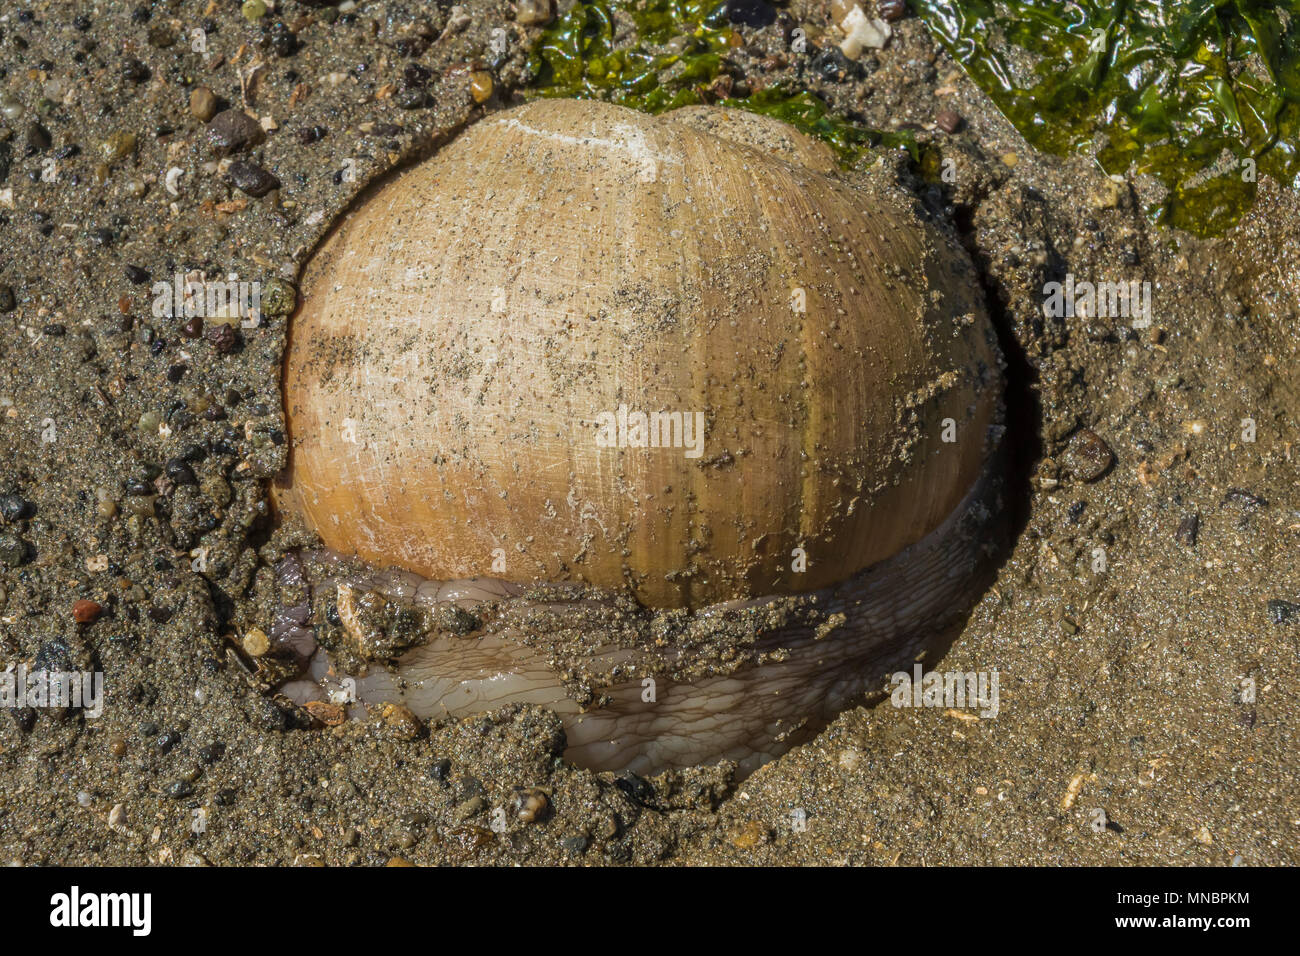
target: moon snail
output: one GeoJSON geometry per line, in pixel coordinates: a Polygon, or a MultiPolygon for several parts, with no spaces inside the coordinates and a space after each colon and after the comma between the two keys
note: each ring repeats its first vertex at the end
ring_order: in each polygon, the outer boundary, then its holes
{"type": "Polygon", "coordinates": [[[745,773],[802,741],[952,629],[979,596],[1001,512],[1002,360],[968,259],[883,170],[843,174],[829,148],[776,120],[717,107],[693,107],[654,117],[598,102],[541,100],[483,118],[431,157],[373,188],[332,230],[306,265],[283,368],[291,463],[275,489],[278,512],[311,528],[325,547],[297,557],[313,582],[312,611],[322,645],[307,676],[282,688],[294,700],[321,700],[348,675],[361,702],[401,702],[423,717],[466,715],[520,702],[549,706],[564,719],[568,758],[584,767],[646,771],[730,759],[745,773]]]}

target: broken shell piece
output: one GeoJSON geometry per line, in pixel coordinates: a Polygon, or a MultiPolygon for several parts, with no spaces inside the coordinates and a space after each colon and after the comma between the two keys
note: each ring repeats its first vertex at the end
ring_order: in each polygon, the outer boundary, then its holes
{"type": "Polygon", "coordinates": [[[847,36],[840,44],[841,52],[850,60],[857,60],[866,48],[877,49],[885,47],[892,33],[891,27],[885,20],[868,18],[860,6],[854,6],[839,25],[847,36]]]}

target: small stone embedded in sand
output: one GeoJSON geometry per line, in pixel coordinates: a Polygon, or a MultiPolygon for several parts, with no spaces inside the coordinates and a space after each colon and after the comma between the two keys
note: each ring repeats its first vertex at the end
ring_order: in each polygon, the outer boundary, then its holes
{"type": "Polygon", "coordinates": [[[470,72],[470,90],[472,98],[478,103],[483,103],[491,98],[494,87],[492,75],[486,71],[479,70],[470,72]]]}
{"type": "Polygon", "coordinates": [[[21,520],[30,516],[32,510],[30,504],[19,494],[0,495],[0,518],[9,524],[21,520]]]}
{"type": "Polygon", "coordinates": [[[325,726],[330,727],[341,725],[346,719],[346,709],[341,705],[325,701],[308,701],[303,706],[311,716],[325,726]]]}
{"type": "Polygon", "coordinates": [[[212,119],[206,130],[206,137],[210,148],[217,156],[226,156],[260,144],[265,141],[265,132],[259,122],[239,109],[228,109],[216,114],[212,119]]]}
{"type": "Polygon", "coordinates": [[[954,134],[962,128],[964,121],[961,115],[954,111],[946,108],[938,113],[935,120],[936,126],[944,132],[950,134],[954,134]]]}
{"type": "Polygon", "coordinates": [[[554,0],[519,0],[516,7],[516,21],[521,24],[528,25],[544,25],[554,19],[554,0]]]}
{"type": "Polygon", "coordinates": [[[134,153],[137,147],[137,136],[129,131],[117,130],[108,136],[101,145],[101,155],[106,163],[111,164],[119,161],[134,153]]]}
{"type": "Polygon", "coordinates": [[[1103,476],[1114,463],[1114,455],[1109,446],[1097,433],[1085,427],[1075,434],[1070,441],[1062,457],[1062,462],[1075,481],[1092,482],[1103,476]]]}
{"type": "Polygon", "coordinates": [[[260,165],[249,162],[238,161],[231,164],[227,172],[232,184],[245,193],[255,198],[261,198],[271,191],[282,187],[279,179],[260,165]]]}
{"type": "Polygon", "coordinates": [[[191,91],[189,102],[191,113],[198,119],[206,123],[213,119],[216,114],[219,102],[215,93],[206,86],[198,86],[191,91]]]}
{"type": "Polygon", "coordinates": [[[258,628],[253,628],[246,633],[242,642],[243,649],[252,657],[260,657],[266,654],[270,648],[269,639],[265,632],[258,628]]]}
{"type": "Polygon", "coordinates": [[[91,600],[84,599],[74,602],[72,610],[74,619],[77,623],[84,624],[92,623],[100,617],[103,610],[102,606],[91,600]]]}
{"type": "Polygon", "coordinates": [[[731,844],[738,849],[750,849],[768,840],[768,831],[758,820],[750,820],[731,835],[731,844]]]}
{"type": "Polygon", "coordinates": [[[550,803],[547,793],[537,788],[531,788],[520,792],[515,795],[516,812],[519,819],[526,823],[538,822],[548,815],[550,807],[550,803]]]}

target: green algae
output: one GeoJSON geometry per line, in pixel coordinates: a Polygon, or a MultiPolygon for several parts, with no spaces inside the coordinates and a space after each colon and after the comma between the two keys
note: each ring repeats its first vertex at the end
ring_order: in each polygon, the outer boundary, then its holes
{"type": "Polygon", "coordinates": [[[884,132],[858,125],[834,114],[822,99],[808,91],[780,83],[749,94],[719,97],[709,88],[724,72],[734,30],[725,15],[725,4],[712,0],[583,0],[549,27],[533,52],[530,65],[536,96],[600,99],[651,113],[710,102],[772,116],[828,143],[846,165],[853,165],[878,146],[906,148],[916,160],[920,152],[910,132],[884,132]]]}
{"type": "Polygon", "coordinates": [[[969,0],[912,0],[915,9],[952,55],[1035,148],[1055,154],[1092,153],[1109,174],[1145,173],[1161,181],[1168,192],[1147,211],[1152,219],[1202,235],[1220,234],[1239,220],[1254,202],[1258,172],[1294,188],[1300,173],[1300,0],[969,0]]]}

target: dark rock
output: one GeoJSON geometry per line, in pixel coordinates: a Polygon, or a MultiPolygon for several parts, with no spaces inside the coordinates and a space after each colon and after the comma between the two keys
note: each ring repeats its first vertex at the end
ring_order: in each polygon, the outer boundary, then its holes
{"type": "Polygon", "coordinates": [[[30,504],[18,494],[7,494],[0,497],[0,518],[11,523],[30,516],[32,510],[30,504]]]}
{"type": "Polygon", "coordinates": [[[228,173],[231,183],[245,193],[256,198],[264,196],[272,190],[280,188],[281,184],[278,178],[257,164],[245,162],[233,162],[229,168],[228,173]]]}
{"type": "Polygon", "coordinates": [[[1280,599],[1274,599],[1267,602],[1267,609],[1269,616],[1273,623],[1282,625],[1289,624],[1300,620],[1300,604],[1280,599]]]}
{"type": "Polygon", "coordinates": [[[205,333],[205,337],[210,343],[218,354],[227,354],[233,350],[238,343],[238,334],[232,326],[224,323],[218,323],[210,326],[205,333]]]}
{"type": "Polygon", "coordinates": [[[906,16],[907,10],[907,5],[906,0],[877,0],[877,9],[881,18],[891,22],[899,20],[906,16]]]}
{"type": "Polygon", "coordinates": [[[952,110],[944,109],[937,114],[935,122],[937,127],[946,133],[953,134],[959,131],[964,124],[963,117],[959,114],[952,110]]]}
{"type": "Polygon", "coordinates": [[[829,82],[841,82],[855,74],[855,65],[843,53],[837,46],[828,46],[819,51],[812,59],[812,69],[816,75],[829,82]]]}
{"type": "Polygon", "coordinates": [[[209,146],[218,156],[226,156],[259,145],[265,141],[265,133],[260,124],[241,110],[235,109],[227,109],[215,115],[206,129],[206,135],[209,146]]]}
{"type": "Polygon", "coordinates": [[[0,535],[0,564],[10,568],[20,567],[27,559],[27,545],[22,539],[14,535],[0,535]]]}
{"type": "Polygon", "coordinates": [[[1114,454],[1106,442],[1098,435],[1090,429],[1085,428],[1076,433],[1071,440],[1062,457],[1062,461],[1068,473],[1076,480],[1086,482],[1094,481],[1103,476],[1114,463],[1114,454]]]}

